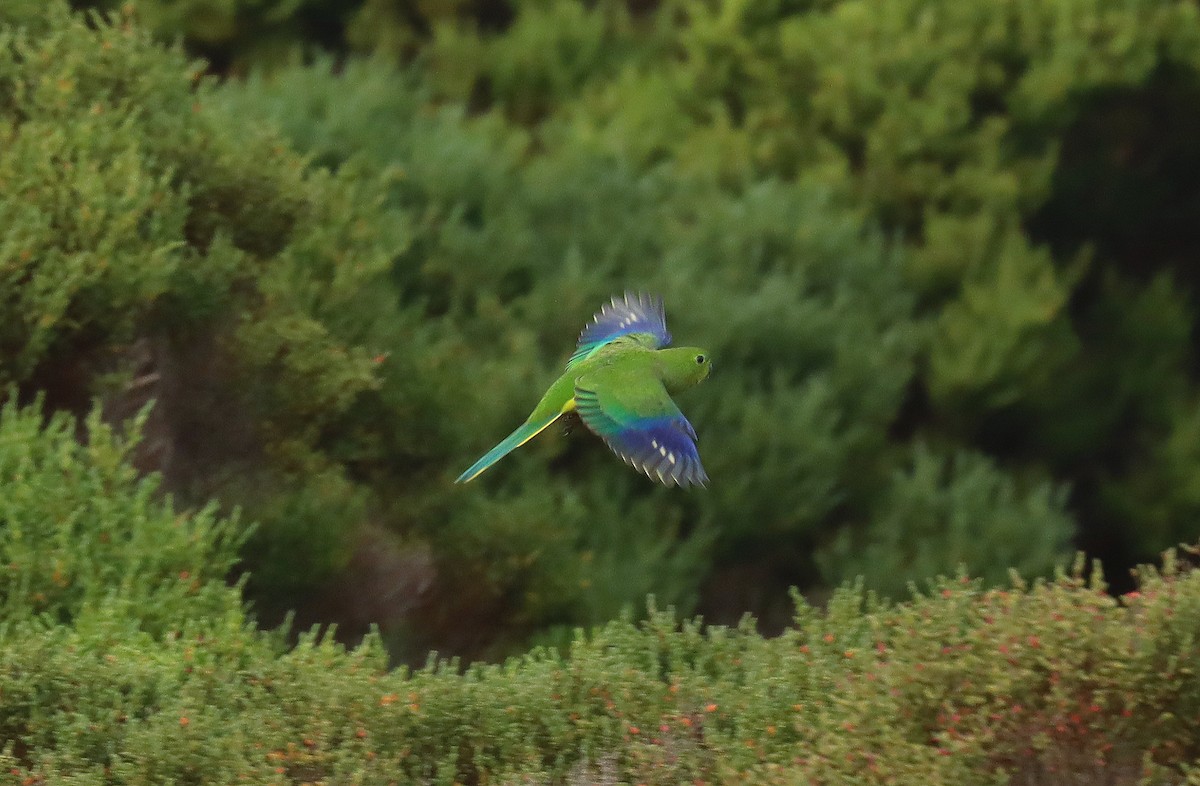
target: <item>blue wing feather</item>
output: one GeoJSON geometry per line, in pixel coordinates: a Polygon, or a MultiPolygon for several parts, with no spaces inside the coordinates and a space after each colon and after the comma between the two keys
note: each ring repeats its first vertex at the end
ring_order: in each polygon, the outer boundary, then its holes
{"type": "Polygon", "coordinates": [[[648,346],[655,349],[667,346],[672,338],[666,327],[664,306],[661,298],[643,293],[626,293],[619,299],[615,296],[594,315],[593,320],[581,333],[576,350],[567,363],[568,369],[606,344],[621,336],[636,334],[646,334],[649,338],[648,346]]]}
{"type": "Polygon", "coordinates": [[[603,439],[610,448],[625,461],[651,478],[668,485],[707,485],[708,477],[702,466],[696,446],[696,435],[693,427],[682,414],[672,406],[673,412],[651,416],[627,418],[619,421],[603,409],[597,392],[577,386],[575,398],[578,412],[586,424],[603,439]]]}

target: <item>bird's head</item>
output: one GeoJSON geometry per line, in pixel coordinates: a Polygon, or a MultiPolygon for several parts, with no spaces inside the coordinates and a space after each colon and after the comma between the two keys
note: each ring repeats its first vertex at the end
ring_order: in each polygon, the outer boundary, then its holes
{"type": "Polygon", "coordinates": [[[697,347],[678,347],[660,351],[664,357],[663,381],[668,390],[673,392],[694,386],[710,375],[712,368],[711,354],[705,349],[697,347]]]}

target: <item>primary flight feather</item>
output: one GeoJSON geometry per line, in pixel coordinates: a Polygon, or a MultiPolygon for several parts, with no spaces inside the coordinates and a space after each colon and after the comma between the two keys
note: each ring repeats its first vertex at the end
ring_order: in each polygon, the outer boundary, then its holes
{"type": "Polygon", "coordinates": [[[456,482],[468,482],[564,415],[576,413],[588,428],[602,438],[619,457],[653,479],[668,485],[705,485],[708,480],[696,449],[696,432],[672,400],[670,395],[694,386],[709,375],[712,361],[705,350],[694,347],[667,348],[670,342],[661,298],[628,293],[605,304],[583,331],[563,374],[553,383],[525,422],[463,473],[456,482]]]}

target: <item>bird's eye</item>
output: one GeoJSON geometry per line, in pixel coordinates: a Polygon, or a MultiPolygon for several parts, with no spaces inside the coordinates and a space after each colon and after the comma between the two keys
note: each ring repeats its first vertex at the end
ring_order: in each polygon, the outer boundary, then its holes
{"type": "Polygon", "coordinates": [[[702,354],[698,354],[695,358],[696,364],[703,365],[706,361],[706,357],[702,354]]]}

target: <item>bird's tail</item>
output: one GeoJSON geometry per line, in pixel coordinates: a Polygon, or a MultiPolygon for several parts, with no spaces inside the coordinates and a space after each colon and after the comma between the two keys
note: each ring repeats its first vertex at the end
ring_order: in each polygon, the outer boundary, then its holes
{"type": "Polygon", "coordinates": [[[527,421],[484,455],[456,479],[455,483],[462,483],[469,482],[513,450],[531,439],[555,421],[563,413],[559,412],[538,421],[527,421]]]}

